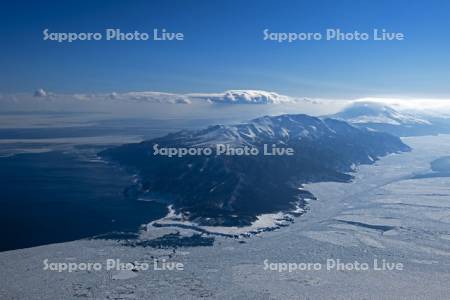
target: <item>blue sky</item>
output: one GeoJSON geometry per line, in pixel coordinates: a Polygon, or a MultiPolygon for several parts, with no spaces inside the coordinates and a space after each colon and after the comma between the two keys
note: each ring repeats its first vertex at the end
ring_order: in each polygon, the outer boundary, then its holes
{"type": "Polygon", "coordinates": [[[173,92],[215,92],[230,89],[260,89],[274,91],[288,95],[330,98],[349,98],[388,95],[419,97],[450,97],[450,1],[440,1],[235,1],[84,1],[17,1],[3,4],[0,13],[1,46],[0,51],[0,92],[10,93],[34,90],[38,88],[64,93],[83,92],[140,91],[147,90],[173,92]],[[154,27],[185,33],[185,40],[181,42],[130,41],[126,42],[97,41],[60,44],[42,40],[42,31],[47,27],[53,32],[102,32],[106,28],[119,28],[123,31],[152,31],[154,27]],[[384,28],[390,31],[402,32],[407,36],[405,41],[386,42],[364,41],[355,42],[309,41],[281,44],[271,41],[263,41],[262,31],[267,28],[274,32],[322,32],[327,28],[340,28],[345,31],[371,32],[373,28],[384,28]]]}

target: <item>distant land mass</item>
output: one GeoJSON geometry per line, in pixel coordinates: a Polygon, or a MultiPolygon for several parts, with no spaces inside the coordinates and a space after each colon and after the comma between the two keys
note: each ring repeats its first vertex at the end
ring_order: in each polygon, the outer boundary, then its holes
{"type": "Polygon", "coordinates": [[[366,101],[352,103],[339,112],[329,117],[345,121],[355,126],[386,132],[390,133],[394,135],[403,137],[408,136],[414,136],[433,135],[445,133],[450,133],[450,122],[449,117],[423,114],[419,114],[416,112],[401,112],[389,106],[382,103],[366,101]]]}

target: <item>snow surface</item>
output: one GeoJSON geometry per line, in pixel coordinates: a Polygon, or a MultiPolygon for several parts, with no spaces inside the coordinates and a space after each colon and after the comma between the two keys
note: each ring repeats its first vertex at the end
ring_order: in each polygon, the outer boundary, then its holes
{"type": "Polygon", "coordinates": [[[374,123],[379,124],[402,125],[430,125],[432,124],[428,121],[406,112],[400,112],[384,104],[374,102],[354,101],[334,116],[354,124],[359,124],[374,123]]]}
{"type": "MultiPolygon", "coordinates": [[[[291,219],[295,217],[289,212],[285,213],[280,212],[269,214],[264,214],[257,216],[257,220],[248,226],[243,226],[239,227],[235,226],[201,226],[194,222],[186,220],[181,214],[176,214],[172,206],[169,206],[169,212],[164,218],[154,221],[153,221],[145,226],[145,231],[141,232],[141,238],[145,239],[157,237],[160,237],[169,232],[172,233],[179,233],[183,236],[190,236],[195,233],[208,233],[212,235],[224,235],[236,237],[242,237],[259,234],[269,229],[277,229],[283,226],[289,225],[291,219]]],[[[299,214],[304,212],[303,208],[297,206],[292,212],[292,213],[299,214]]]]}
{"type": "Polygon", "coordinates": [[[430,171],[429,162],[450,153],[450,136],[438,136],[407,138],[403,140],[413,148],[411,153],[392,154],[371,165],[357,167],[355,180],[350,183],[323,182],[305,185],[305,189],[311,191],[319,200],[309,202],[310,210],[289,226],[248,238],[240,239],[217,237],[214,246],[176,249],[158,249],[124,246],[115,241],[83,240],[0,253],[1,276],[0,298],[5,299],[157,299],[197,299],[201,298],[224,299],[449,299],[450,293],[450,177],[412,179],[415,175],[430,171]],[[140,271],[133,274],[115,271],[81,271],[69,273],[42,270],[45,257],[54,262],[84,261],[102,262],[108,258],[119,259],[124,262],[149,262],[155,258],[184,263],[184,271],[140,271]],[[339,259],[344,262],[371,262],[375,258],[404,264],[404,271],[328,271],[324,269],[317,271],[276,272],[264,269],[264,261],[291,263],[323,263],[330,258],[339,259]]]}

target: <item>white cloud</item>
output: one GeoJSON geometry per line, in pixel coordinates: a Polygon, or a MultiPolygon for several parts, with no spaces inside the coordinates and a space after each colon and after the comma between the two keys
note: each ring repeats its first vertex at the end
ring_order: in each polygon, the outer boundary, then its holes
{"type": "Polygon", "coordinates": [[[131,92],[121,93],[113,92],[107,95],[101,94],[94,95],[93,98],[104,99],[125,102],[150,103],[158,103],[181,104],[191,104],[190,100],[184,95],[170,93],[156,92],[149,91],[147,92],[131,92]]]}
{"type": "Polygon", "coordinates": [[[138,92],[128,92],[122,93],[114,92],[108,93],[86,94],[79,93],[75,94],[62,94],[50,93],[42,89],[37,89],[32,96],[45,99],[52,95],[52,100],[58,100],[100,101],[130,102],[147,103],[189,104],[195,102],[208,104],[260,104],[264,105],[296,103],[300,101],[315,103],[313,99],[300,99],[278,94],[279,93],[257,90],[231,90],[220,93],[203,93],[181,94],[148,91],[138,92]]]}
{"type": "Polygon", "coordinates": [[[207,102],[213,103],[232,104],[274,104],[291,103],[296,102],[294,98],[287,96],[278,94],[274,92],[263,91],[259,90],[230,90],[222,93],[193,94],[188,94],[187,96],[193,99],[199,100],[203,100],[207,102]]]}
{"type": "Polygon", "coordinates": [[[47,93],[44,89],[40,88],[41,89],[37,89],[34,93],[34,97],[46,97],[47,95],[47,93]]]}
{"type": "Polygon", "coordinates": [[[278,114],[291,114],[302,113],[317,116],[335,114],[351,103],[364,101],[369,102],[381,102],[398,110],[425,114],[450,115],[450,99],[432,99],[373,97],[350,100],[336,99],[315,99],[294,97],[280,94],[274,92],[258,90],[231,90],[218,93],[196,93],[182,94],[150,91],[136,92],[84,93],[64,94],[50,92],[43,89],[39,89],[32,93],[2,94],[0,110],[4,111],[23,110],[54,110],[77,111],[95,111],[121,113],[131,111],[143,114],[157,112],[164,114],[170,114],[176,112],[210,117],[212,113],[219,116],[235,114],[248,118],[255,117],[265,114],[271,115],[278,114]],[[187,110],[181,107],[185,105],[192,105],[192,109],[187,110]],[[173,105],[174,108],[169,108],[165,105],[173,105]]]}
{"type": "Polygon", "coordinates": [[[450,99],[421,98],[404,98],[382,97],[368,97],[355,100],[354,102],[372,102],[381,103],[387,105],[396,109],[400,111],[406,111],[418,113],[440,115],[446,115],[450,114],[450,99]]]}

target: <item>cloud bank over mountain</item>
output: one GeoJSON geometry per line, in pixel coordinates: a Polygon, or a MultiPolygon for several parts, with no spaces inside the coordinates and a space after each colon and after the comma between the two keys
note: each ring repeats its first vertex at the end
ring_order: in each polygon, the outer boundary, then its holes
{"type": "MultiPolygon", "coordinates": [[[[303,98],[297,98],[267,91],[255,90],[231,90],[218,93],[189,93],[188,94],[148,91],[143,91],[92,93],[59,93],[40,88],[34,92],[9,94],[3,94],[0,98],[0,112],[62,111],[66,112],[70,111],[113,114],[119,116],[139,115],[148,118],[221,118],[225,117],[237,121],[257,117],[263,115],[270,115],[288,113],[305,113],[315,115],[319,115],[324,113],[314,100],[303,98]]],[[[325,113],[330,113],[333,111],[326,111],[325,113]]]]}
{"type": "Polygon", "coordinates": [[[194,102],[201,102],[213,104],[279,104],[294,103],[304,101],[313,101],[305,98],[296,98],[272,92],[260,90],[231,90],[219,93],[201,93],[181,94],[149,91],[117,93],[119,92],[103,93],[82,93],[66,94],[52,93],[39,87],[32,95],[24,93],[14,94],[8,96],[21,100],[26,101],[34,98],[38,98],[44,100],[64,100],[68,101],[72,100],[89,101],[117,101],[145,103],[191,104],[194,102]]]}
{"type": "MultiPolygon", "coordinates": [[[[291,113],[303,113],[316,116],[337,114],[342,111],[346,113],[354,111],[363,112],[359,119],[349,120],[353,123],[375,121],[386,123],[398,122],[397,117],[402,118],[401,123],[405,122],[405,117],[413,120],[426,120],[426,116],[443,116],[450,117],[450,99],[422,99],[400,98],[385,98],[379,97],[356,99],[314,99],[284,95],[273,91],[255,90],[231,90],[215,93],[175,93],[148,91],[115,92],[95,93],[59,93],[40,88],[31,93],[0,94],[0,111],[78,111],[116,113],[124,113],[129,112],[159,116],[177,117],[181,114],[190,114],[197,117],[218,115],[239,115],[235,120],[252,118],[266,114],[271,115],[291,113]],[[389,110],[394,108],[395,112],[389,110]]],[[[348,120],[348,115],[343,117],[348,120]]]]}
{"type": "Polygon", "coordinates": [[[211,103],[230,104],[273,104],[292,103],[299,100],[294,98],[273,92],[269,92],[260,90],[230,90],[222,93],[200,94],[189,94],[189,97],[199,100],[203,100],[207,101],[211,103]]]}

